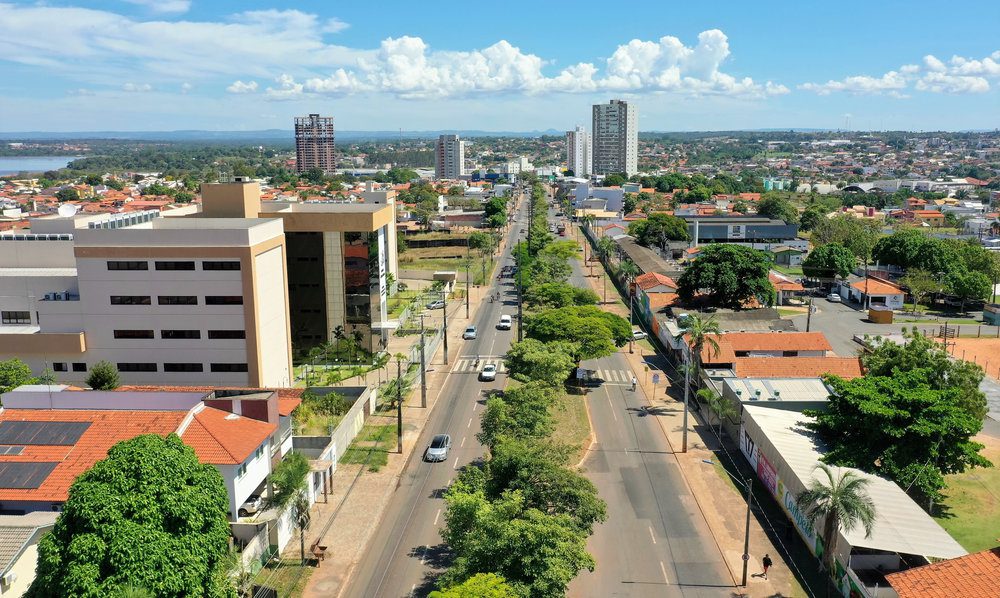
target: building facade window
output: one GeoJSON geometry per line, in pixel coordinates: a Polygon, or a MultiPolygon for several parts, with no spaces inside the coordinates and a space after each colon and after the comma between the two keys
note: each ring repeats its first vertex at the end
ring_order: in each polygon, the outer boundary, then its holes
{"type": "Polygon", "coordinates": [[[123,362],[120,362],[116,364],[117,368],[120,372],[157,372],[158,368],[156,363],[123,362]]]}
{"type": "Polygon", "coordinates": [[[208,271],[237,271],[241,269],[241,265],[240,261],[202,261],[202,269],[208,271]]]}
{"type": "Polygon", "coordinates": [[[208,330],[208,338],[213,340],[232,339],[245,339],[246,335],[245,330],[208,330]]]}
{"type": "Polygon", "coordinates": [[[72,372],[87,372],[87,364],[84,362],[74,362],[72,365],[72,372]]]}
{"type": "Polygon", "coordinates": [[[248,372],[248,364],[244,363],[211,363],[210,368],[211,372],[221,373],[234,372],[248,372]]]}
{"type": "Polygon", "coordinates": [[[195,270],[195,261],[155,261],[155,269],[162,271],[175,271],[179,270],[186,271],[191,271],[195,270]]]}
{"type": "Polygon", "coordinates": [[[203,372],[203,363],[163,363],[163,372],[203,372]]]}
{"type": "Polygon", "coordinates": [[[111,305],[151,305],[151,296],[145,296],[117,295],[119,296],[111,296],[110,301],[111,305]]]}
{"type": "Polygon", "coordinates": [[[113,331],[114,339],[154,339],[154,334],[153,330],[118,329],[117,329],[113,331]]]}
{"type": "Polygon", "coordinates": [[[205,296],[205,305],[243,305],[243,296],[205,296]]]}
{"type": "Polygon", "coordinates": [[[31,320],[30,311],[2,311],[0,314],[0,323],[7,325],[31,325],[31,320]]]}
{"type": "Polygon", "coordinates": [[[198,305],[197,296],[158,296],[158,305],[198,305]]]}
{"type": "Polygon", "coordinates": [[[107,261],[107,269],[110,271],[135,271],[140,270],[144,271],[148,270],[148,261],[107,261]]]}
{"type": "Polygon", "coordinates": [[[58,372],[67,372],[67,364],[64,362],[53,362],[52,367],[53,371],[58,372]]]}
{"type": "Polygon", "coordinates": [[[169,339],[173,340],[178,339],[201,339],[201,330],[161,330],[161,339],[169,339]]]}

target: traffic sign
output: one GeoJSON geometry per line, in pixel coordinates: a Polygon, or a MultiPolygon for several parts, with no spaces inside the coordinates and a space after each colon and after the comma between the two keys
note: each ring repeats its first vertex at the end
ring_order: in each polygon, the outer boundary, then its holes
{"type": "Polygon", "coordinates": [[[660,380],[660,377],[658,373],[654,373],[652,377],[652,380],[653,384],[658,384],[660,380]]]}

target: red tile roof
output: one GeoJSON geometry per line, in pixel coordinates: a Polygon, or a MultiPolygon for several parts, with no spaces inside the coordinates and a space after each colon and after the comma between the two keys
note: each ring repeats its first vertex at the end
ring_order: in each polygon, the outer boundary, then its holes
{"type": "Polygon", "coordinates": [[[901,598],[994,598],[1000,594],[1000,547],[999,547],[887,575],[886,579],[901,598]]]}
{"type": "Polygon", "coordinates": [[[735,374],[741,378],[812,378],[830,374],[849,379],[857,378],[863,375],[860,360],[855,357],[834,357],[743,357],[735,358],[735,374]]]}
{"type": "Polygon", "coordinates": [[[832,348],[822,332],[729,332],[715,337],[719,346],[718,352],[706,342],[702,349],[702,363],[732,363],[736,356],[736,352],[793,351],[832,351],[832,348]]]}
{"type": "MultiPolygon", "coordinates": [[[[868,294],[873,295],[895,295],[904,294],[904,291],[898,286],[886,280],[869,276],[868,281],[868,294]]],[[[851,287],[863,293],[865,292],[866,285],[864,280],[862,280],[851,284],[851,287]]]]}
{"type": "Polygon", "coordinates": [[[670,277],[656,272],[648,272],[636,277],[635,284],[644,290],[663,285],[676,289],[678,284],[670,277]]]}
{"type": "Polygon", "coordinates": [[[787,277],[771,271],[769,274],[769,279],[776,290],[789,292],[792,291],[805,291],[803,285],[787,277]]]}
{"type": "Polygon", "coordinates": [[[239,464],[246,460],[277,429],[276,425],[241,416],[217,409],[207,407],[197,412],[181,436],[184,442],[194,449],[200,461],[213,464],[239,464]]]}

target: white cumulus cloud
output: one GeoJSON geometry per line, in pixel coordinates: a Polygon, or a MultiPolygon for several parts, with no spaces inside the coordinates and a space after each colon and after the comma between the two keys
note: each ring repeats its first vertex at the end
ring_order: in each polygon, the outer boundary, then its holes
{"type": "Polygon", "coordinates": [[[129,3],[142,6],[149,9],[154,12],[161,13],[182,13],[187,12],[190,8],[191,0],[124,0],[129,3]]]}
{"type": "Polygon", "coordinates": [[[256,92],[258,88],[257,82],[252,80],[244,83],[242,80],[237,80],[227,87],[226,92],[234,94],[243,94],[256,92]]]}
{"type": "Polygon", "coordinates": [[[900,99],[911,97],[903,91],[909,89],[934,93],[967,94],[988,92],[991,88],[990,79],[1000,79],[1000,51],[996,51],[981,59],[954,56],[946,62],[933,55],[924,55],[921,64],[905,64],[896,71],[890,71],[880,77],[864,75],[846,77],[841,80],[831,80],[825,83],[806,83],[798,86],[802,89],[824,95],[836,92],[846,92],[856,94],[883,94],[900,99]]]}
{"type": "Polygon", "coordinates": [[[147,83],[139,83],[127,82],[122,85],[122,90],[128,92],[132,92],[136,93],[147,92],[152,91],[152,86],[147,83]]]}
{"type": "Polygon", "coordinates": [[[295,82],[294,78],[290,75],[286,74],[281,74],[276,80],[278,87],[269,87],[265,90],[265,94],[269,99],[280,100],[289,100],[299,98],[303,93],[303,84],[295,82]]]}
{"type": "Polygon", "coordinates": [[[905,89],[907,85],[906,77],[895,71],[890,71],[879,78],[865,75],[847,77],[841,80],[831,80],[823,84],[807,83],[800,86],[800,88],[809,91],[813,91],[821,95],[828,95],[834,92],[847,92],[855,94],[874,94],[905,89]]]}

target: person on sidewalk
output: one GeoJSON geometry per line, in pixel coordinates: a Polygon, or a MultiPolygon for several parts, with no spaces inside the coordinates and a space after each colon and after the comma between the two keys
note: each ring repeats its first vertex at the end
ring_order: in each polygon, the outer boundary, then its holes
{"type": "Polygon", "coordinates": [[[763,577],[766,581],[769,568],[771,567],[773,563],[771,559],[768,554],[765,554],[762,560],[763,573],[763,577]]]}
{"type": "Polygon", "coordinates": [[[631,379],[631,387],[633,392],[636,390],[637,386],[637,380],[634,375],[633,375],[631,379]]]}

